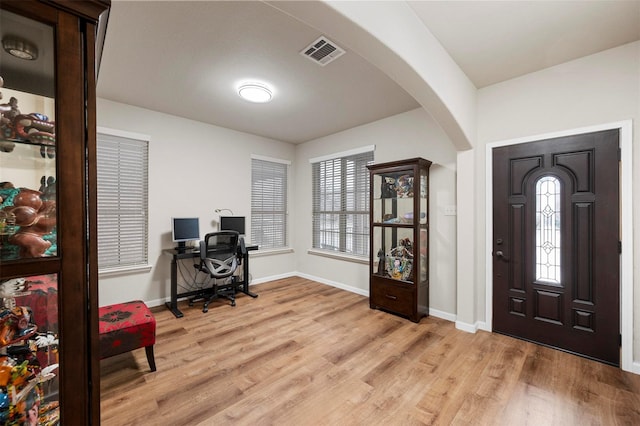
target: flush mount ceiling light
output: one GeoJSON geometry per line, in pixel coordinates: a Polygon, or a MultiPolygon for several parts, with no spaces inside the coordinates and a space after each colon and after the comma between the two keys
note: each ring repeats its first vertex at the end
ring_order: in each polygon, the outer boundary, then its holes
{"type": "Polygon", "coordinates": [[[37,59],[38,55],[38,50],[36,46],[30,43],[25,40],[20,39],[11,37],[7,37],[2,40],[4,50],[13,56],[22,59],[29,60],[33,60],[37,59]]]}
{"type": "Polygon", "coordinates": [[[272,99],[273,93],[271,89],[264,84],[255,82],[241,84],[238,88],[238,94],[244,99],[251,102],[258,103],[264,103],[268,102],[272,99]]]}

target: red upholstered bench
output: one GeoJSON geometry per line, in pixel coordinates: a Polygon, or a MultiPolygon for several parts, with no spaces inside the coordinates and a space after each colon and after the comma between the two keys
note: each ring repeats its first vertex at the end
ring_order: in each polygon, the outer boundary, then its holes
{"type": "Polygon", "coordinates": [[[99,329],[100,359],[106,358],[144,347],[151,371],[156,371],[153,349],[155,342],[156,322],[153,315],[144,303],[140,300],[105,306],[99,308],[99,329]]]}

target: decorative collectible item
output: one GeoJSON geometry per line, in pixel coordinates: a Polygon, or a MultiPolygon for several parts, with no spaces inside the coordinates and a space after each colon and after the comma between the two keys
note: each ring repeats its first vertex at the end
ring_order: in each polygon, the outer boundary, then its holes
{"type": "Polygon", "coordinates": [[[384,250],[380,249],[377,254],[378,260],[378,268],[377,273],[380,275],[384,275],[385,271],[385,257],[384,250]]]}
{"type": "MultiPolygon", "coordinates": [[[[31,258],[45,256],[49,250],[55,250],[56,232],[55,234],[56,218],[55,181],[52,181],[50,186],[45,187],[45,193],[27,188],[14,188],[2,193],[8,195],[1,206],[0,222],[4,222],[4,234],[8,235],[7,242],[19,248],[19,258],[31,258]],[[12,229],[6,229],[7,225],[11,225],[12,229]]],[[[5,247],[1,258],[9,258],[16,257],[16,253],[12,253],[5,247]]]]}
{"type": "Polygon", "coordinates": [[[413,176],[409,175],[402,175],[396,180],[395,187],[396,192],[398,198],[406,198],[413,197],[413,176]]]}
{"type": "Polygon", "coordinates": [[[395,198],[397,194],[395,187],[395,178],[389,176],[385,176],[382,180],[381,193],[381,198],[395,198]]]}
{"type": "Polygon", "coordinates": [[[405,238],[398,241],[398,245],[391,249],[387,257],[387,276],[399,280],[408,280],[411,276],[413,265],[413,247],[410,238],[405,238]]]}
{"type": "MultiPolygon", "coordinates": [[[[56,141],[55,132],[55,122],[49,120],[49,117],[44,114],[36,112],[26,114],[22,114],[18,107],[18,99],[12,96],[8,103],[0,104],[0,138],[6,139],[0,142],[0,152],[12,152],[16,146],[11,139],[28,141],[35,144],[42,144],[40,152],[42,157],[54,158],[56,141]]],[[[0,87],[3,87],[3,81],[0,76],[0,87]]],[[[3,96],[0,92],[0,100],[3,96]]]]}

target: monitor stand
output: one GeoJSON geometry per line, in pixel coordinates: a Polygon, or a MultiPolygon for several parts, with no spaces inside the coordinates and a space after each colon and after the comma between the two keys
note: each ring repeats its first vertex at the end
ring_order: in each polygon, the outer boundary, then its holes
{"type": "Polygon", "coordinates": [[[178,244],[175,248],[176,251],[181,254],[187,252],[185,251],[190,250],[193,248],[191,247],[187,247],[185,242],[183,240],[182,242],[178,242],[178,244]]]}

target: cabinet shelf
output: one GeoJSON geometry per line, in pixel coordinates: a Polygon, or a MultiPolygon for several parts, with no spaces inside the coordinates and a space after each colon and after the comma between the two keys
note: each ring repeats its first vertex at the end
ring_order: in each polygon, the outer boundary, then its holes
{"type": "Polygon", "coordinates": [[[10,143],[22,145],[29,145],[41,147],[51,147],[55,148],[55,144],[51,144],[35,142],[28,140],[23,139],[7,138],[2,138],[4,139],[0,139],[0,147],[2,143],[10,143]]]}

